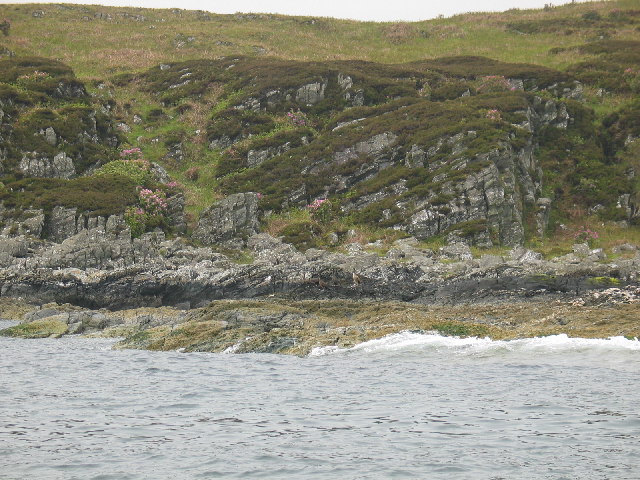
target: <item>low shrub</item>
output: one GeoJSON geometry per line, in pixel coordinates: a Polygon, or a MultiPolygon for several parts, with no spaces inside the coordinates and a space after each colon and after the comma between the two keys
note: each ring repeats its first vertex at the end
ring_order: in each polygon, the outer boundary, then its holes
{"type": "Polygon", "coordinates": [[[92,174],[97,177],[104,176],[119,176],[127,178],[137,185],[150,185],[153,181],[148,162],[133,160],[117,160],[106,163],[92,174]]]}
{"type": "Polygon", "coordinates": [[[4,202],[5,207],[16,209],[43,209],[47,212],[52,210],[56,206],[63,206],[69,208],[76,208],[81,212],[88,212],[93,214],[106,216],[123,213],[127,206],[134,205],[138,202],[137,183],[123,176],[105,175],[96,177],[82,177],[70,180],[42,178],[27,178],[6,183],[6,190],[0,193],[0,201],[4,202]]]}

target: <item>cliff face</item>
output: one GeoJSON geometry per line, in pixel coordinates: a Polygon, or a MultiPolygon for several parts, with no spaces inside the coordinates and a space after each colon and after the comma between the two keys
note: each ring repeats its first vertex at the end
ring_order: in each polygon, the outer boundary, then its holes
{"type": "Polygon", "coordinates": [[[152,88],[166,87],[172,91],[162,96],[168,101],[176,101],[182,87],[200,91],[199,82],[224,81],[232,70],[238,87],[226,110],[215,113],[209,127],[209,147],[223,155],[217,169],[224,193],[261,192],[261,209],[278,212],[295,207],[303,207],[321,199],[331,199],[343,213],[358,222],[404,231],[421,239],[444,234],[476,245],[521,244],[525,237],[525,216],[536,226],[529,235],[543,235],[552,201],[542,196],[543,172],[535,156],[540,132],[545,129],[566,130],[573,121],[564,100],[580,98],[583,86],[560,73],[545,69],[529,71],[518,66],[485,60],[497,75],[477,75],[472,80],[449,73],[452,64],[464,64],[465,59],[451,59],[442,66],[430,63],[395,66],[342,62],[324,65],[291,62],[238,59],[231,61],[168,65],[160,72],[151,70],[143,77],[152,88]],[[251,68],[251,84],[242,76],[251,68]],[[286,114],[289,126],[277,124],[286,114]],[[284,70],[293,72],[285,77],[284,70]]]}
{"type": "MultiPolygon", "coordinates": [[[[111,112],[115,102],[103,102],[88,94],[84,84],[76,79],[72,70],[60,62],[37,57],[21,57],[0,60],[0,239],[28,235],[32,238],[60,242],[82,231],[122,224],[126,208],[137,204],[141,184],[161,185],[170,182],[166,172],[160,165],[144,163],[136,171],[136,159],[118,169],[101,171],[100,167],[119,158],[119,146],[122,139],[111,112]]],[[[184,195],[173,190],[167,197],[164,228],[184,232],[184,195]]]]}
{"type": "MultiPolygon", "coordinates": [[[[122,224],[135,238],[148,231],[184,233],[189,220],[194,242],[242,249],[248,237],[264,230],[272,219],[307,212],[304,222],[268,230],[301,248],[342,244],[352,227],[379,229],[424,240],[439,236],[446,242],[488,247],[496,245],[515,246],[544,235],[569,206],[630,223],[638,217],[635,150],[638,136],[637,102],[630,102],[599,124],[592,109],[584,105],[585,86],[571,74],[533,65],[505,63],[481,57],[452,57],[394,65],[355,61],[306,62],[237,56],[218,59],[163,63],[142,73],[117,75],[109,82],[93,82],[91,95],[69,67],[59,62],[36,57],[12,57],[0,61],[0,220],[4,237],[27,235],[56,242],[109,223],[122,224]],[[118,89],[136,90],[146,97],[145,112],[130,103],[116,103],[118,89]],[[190,134],[182,122],[196,117],[202,128],[190,134]],[[165,169],[185,180],[182,194],[165,169]],[[126,139],[141,146],[118,151],[118,144],[126,139]],[[145,159],[146,152],[161,158],[162,166],[145,159]],[[150,139],[137,133],[161,133],[150,139]],[[191,207],[191,216],[185,217],[185,206],[191,207]],[[204,157],[194,159],[194,150],[204,157]]],[[[602,50],[588,50],[599,56],[620,44],[601,42],[602,50]]],[[[574,76],[586,79],[579,68],[574,76]]]]}

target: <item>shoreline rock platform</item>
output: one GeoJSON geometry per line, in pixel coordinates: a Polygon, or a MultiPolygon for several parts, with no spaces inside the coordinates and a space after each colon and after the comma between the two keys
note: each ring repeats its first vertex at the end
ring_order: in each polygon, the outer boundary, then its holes
{"type": "Polygon", "coordinates": [[[640,257],[631,245],[618,258],[609,261],[602,251],[583,244],[574,245],[573,252],[547,261],[534,252],[517,246],[505,256],[487,255],[474,258],[467,244],[455,243],[433,251],[411,238],[396,241],[383,255],[369,247],[351,243],[343,253],[312,249],[303,252],[264,233],[249,237],[243,259],[208,248],[188,245],[182,238],[166,239],[162,233],[151,233],[132,240],[127,234],[88,229],[58,243],[35,241],[26,237],[15,237],[0,246],[0,317],[22,321],[0,334],[33,338],[78,334],[123,337],[117,348],[247,353],[252,352],[306,355],[319,346],[349,347],[364,341],[407,330],[457,336],[473,336],[508,339],[565,333],[580,337],[640,336],[640,287],[637,281],[640,257]]]}

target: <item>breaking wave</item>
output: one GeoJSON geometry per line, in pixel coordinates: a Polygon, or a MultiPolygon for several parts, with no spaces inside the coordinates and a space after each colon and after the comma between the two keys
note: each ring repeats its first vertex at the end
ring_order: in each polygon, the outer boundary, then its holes
{"type": "Polygon", "coordinates": [[[443,336],[438,334],[404,331],[356,345],[350,348],[341,348],[334,346],[318,347],[313,349],[309,356],[318,356],[356,352],[388,352],[411,351],[449,351],[472,354],[508,352],[556,353],[573,352],[588,350],[623,351],[640,351],[640,341],[620,336],[603,339],[574,338],[563,334],[540,337],[511,340],[492,340],[488,338],[468,337],[464,338],[447,336],[443,336]]]}

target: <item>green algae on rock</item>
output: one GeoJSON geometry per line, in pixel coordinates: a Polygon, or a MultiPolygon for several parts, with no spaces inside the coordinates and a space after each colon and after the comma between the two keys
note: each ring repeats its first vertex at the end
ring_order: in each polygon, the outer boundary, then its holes
{"type": "Polygon", "coordinates": [[[442,307],[402,303],[339,301],[301,301],[265,300],[261,301],[220,301],[190,313],[187,322],[172,326],[160,326],[138,332],[117,343],[116,348],[138,348],[154,350],[178,350],[187,352],[268,353],[307,355],[315,348],[329,346],[348,348],[360,343],[403,331],[411,331],[461,337],[488,337],[494,339],[514,339],[565,333],[572,337],[605,338],[612,336],[636,337],[640,335],[640,324],[636,321],[640,308],[640,304],[614,304],[594,306],[581,305],[570,302],[516,302],[507,305],[497,304],[461,305],[442,307]]]}
{"type": "Polygon", "coordinates": [[[60,320],[53,318],[49,318],[27,323],[23,323],[1,330],[0,331],[0,335],[4,336],[13,337],[27,338],[31,339],[52,337],[57,338],[67,333],[68,328],[66,323],[60,320]]]}

